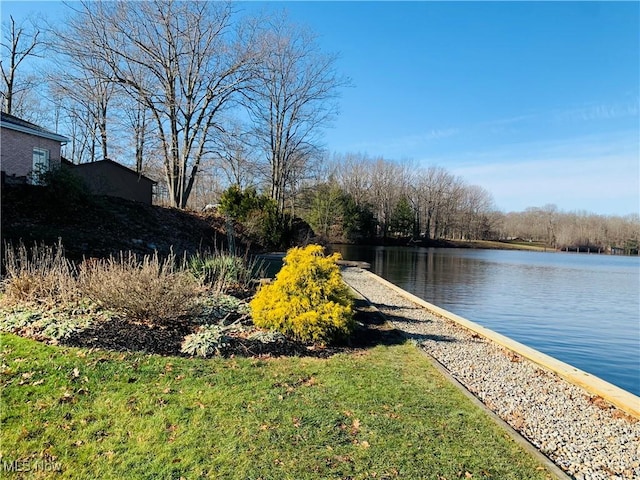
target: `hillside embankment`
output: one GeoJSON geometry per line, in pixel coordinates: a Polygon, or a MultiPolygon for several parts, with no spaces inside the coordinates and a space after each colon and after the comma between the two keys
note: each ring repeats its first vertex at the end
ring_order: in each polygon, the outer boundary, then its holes
{"type": "MultiPolygon", "coordinates": [[[[163,256],[172,252],[178,255],[205,250],[226,249],[228,243],[227,224],[224,217],[214,212],[198,212],[145,204],[114,197],[85,195],[68,197],[44,187],[28,185],[3,185],[1,199],[1,237],[3,242],[17,243],[21,241],[27,245],[36,243],[55,244],[60,240],[68,257],[78,261],[85,257],[96,257],[103,258],[121,251],[130,251],[140,254],[151,254],[156,251],[163,256]]],[[[409,238],[386,238],[373,242],[387,245],[449,248],[514,249],[522,250],[553,251],[549,247],[538,243],[522,242],[442,240],[413,240],[409,238]]],[[[261,246],[244,234],[243,226],[234,222],[233,229],[235,246],[240,252],[249,249],[261,251],[261,246]]]]}
{"type": "MultiPolygon", "coordinates": [[[[114,197],[98,196],[85,196],[69,199],[58,195],[44,187],[25,185],[6,185],[2,187],[1,202],[1,242],[11,242],[15,244],[21,241],[26,245],[37,243],[55,244],[60,240],[68,257],[77,260],[87,257],[104,258],[122,251],[130,251],[141,254],[150,254],[156,251],[163,256],[172,252],[178,255],[200,251],[226,248],[227,236],[225,218],[214,213],[203,213],[149,205],[114,197]]],[[[237,241],[236,247],[244,248],[241,226],[234,225],[237,241]]]]}

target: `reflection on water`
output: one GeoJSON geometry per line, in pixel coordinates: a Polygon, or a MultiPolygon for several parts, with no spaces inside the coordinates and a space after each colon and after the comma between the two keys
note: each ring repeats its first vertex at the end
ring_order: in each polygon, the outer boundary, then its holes
{"type": "Polygon", "coordinates": [[[604,379],[640,396],[640,259],[635,257],[492,250],[435,249],[401,247],[372,247],[334,246],[346,259],[368,261],[372,266],[372,271],[419,297],[604,379]]]}

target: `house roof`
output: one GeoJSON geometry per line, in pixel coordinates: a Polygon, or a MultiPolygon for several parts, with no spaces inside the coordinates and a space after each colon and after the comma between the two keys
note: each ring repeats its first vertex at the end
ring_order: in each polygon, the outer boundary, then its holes
{"type": "Polygon", "coordinates": [[[72,165],[72,169],[91,169],[97,165],[104,164],[113,166],[117,168],[122,169],[132,174],[156,184],[159,183],[142,174],[140,174],[134,170],[110,159],[105,159],[87,163],[75,164],[65,159],[65,161],[72,165]]]}
{"type": "Polygon", "coordinates": [[[63,136],[48,130],[42,127],[22,119],[0,111],[0,127],[9,129],[57,141],[63,143],[69,142],[69,139],[63,136]]]}

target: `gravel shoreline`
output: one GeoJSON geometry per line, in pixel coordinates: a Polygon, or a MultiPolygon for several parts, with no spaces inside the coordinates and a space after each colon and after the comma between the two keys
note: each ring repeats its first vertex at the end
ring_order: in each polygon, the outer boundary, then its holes
{"type": "Polygon", "coordinates": [[[570,476],[576,479],[640,479],[640,422],[589,393],[531,362],[445,319],[410,301],[373,278],[360,268],[349,267],[342,270],[344,280],[373,304],[400,330],[445,367],[464,386],[570,476]]]}

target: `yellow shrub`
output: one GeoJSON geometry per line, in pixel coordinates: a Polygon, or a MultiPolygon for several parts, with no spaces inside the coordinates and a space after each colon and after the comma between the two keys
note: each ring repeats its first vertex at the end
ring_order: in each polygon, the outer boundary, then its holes
{"type": "Polygon", "coordinates": [[[273,283],[262,287],[250,303],[253,320],[257,326],[277,331],[301,341],[323,344],[346,337],[350,334],[354,326],[351,294],[348,287],[343,281],[336,261],[341,257],[337,253],[330,256],[324,256],[322,247],[318,245],[310,245],[304,248],[294,248],[288,251],[284,261],[284,265],[273,283]]]}

